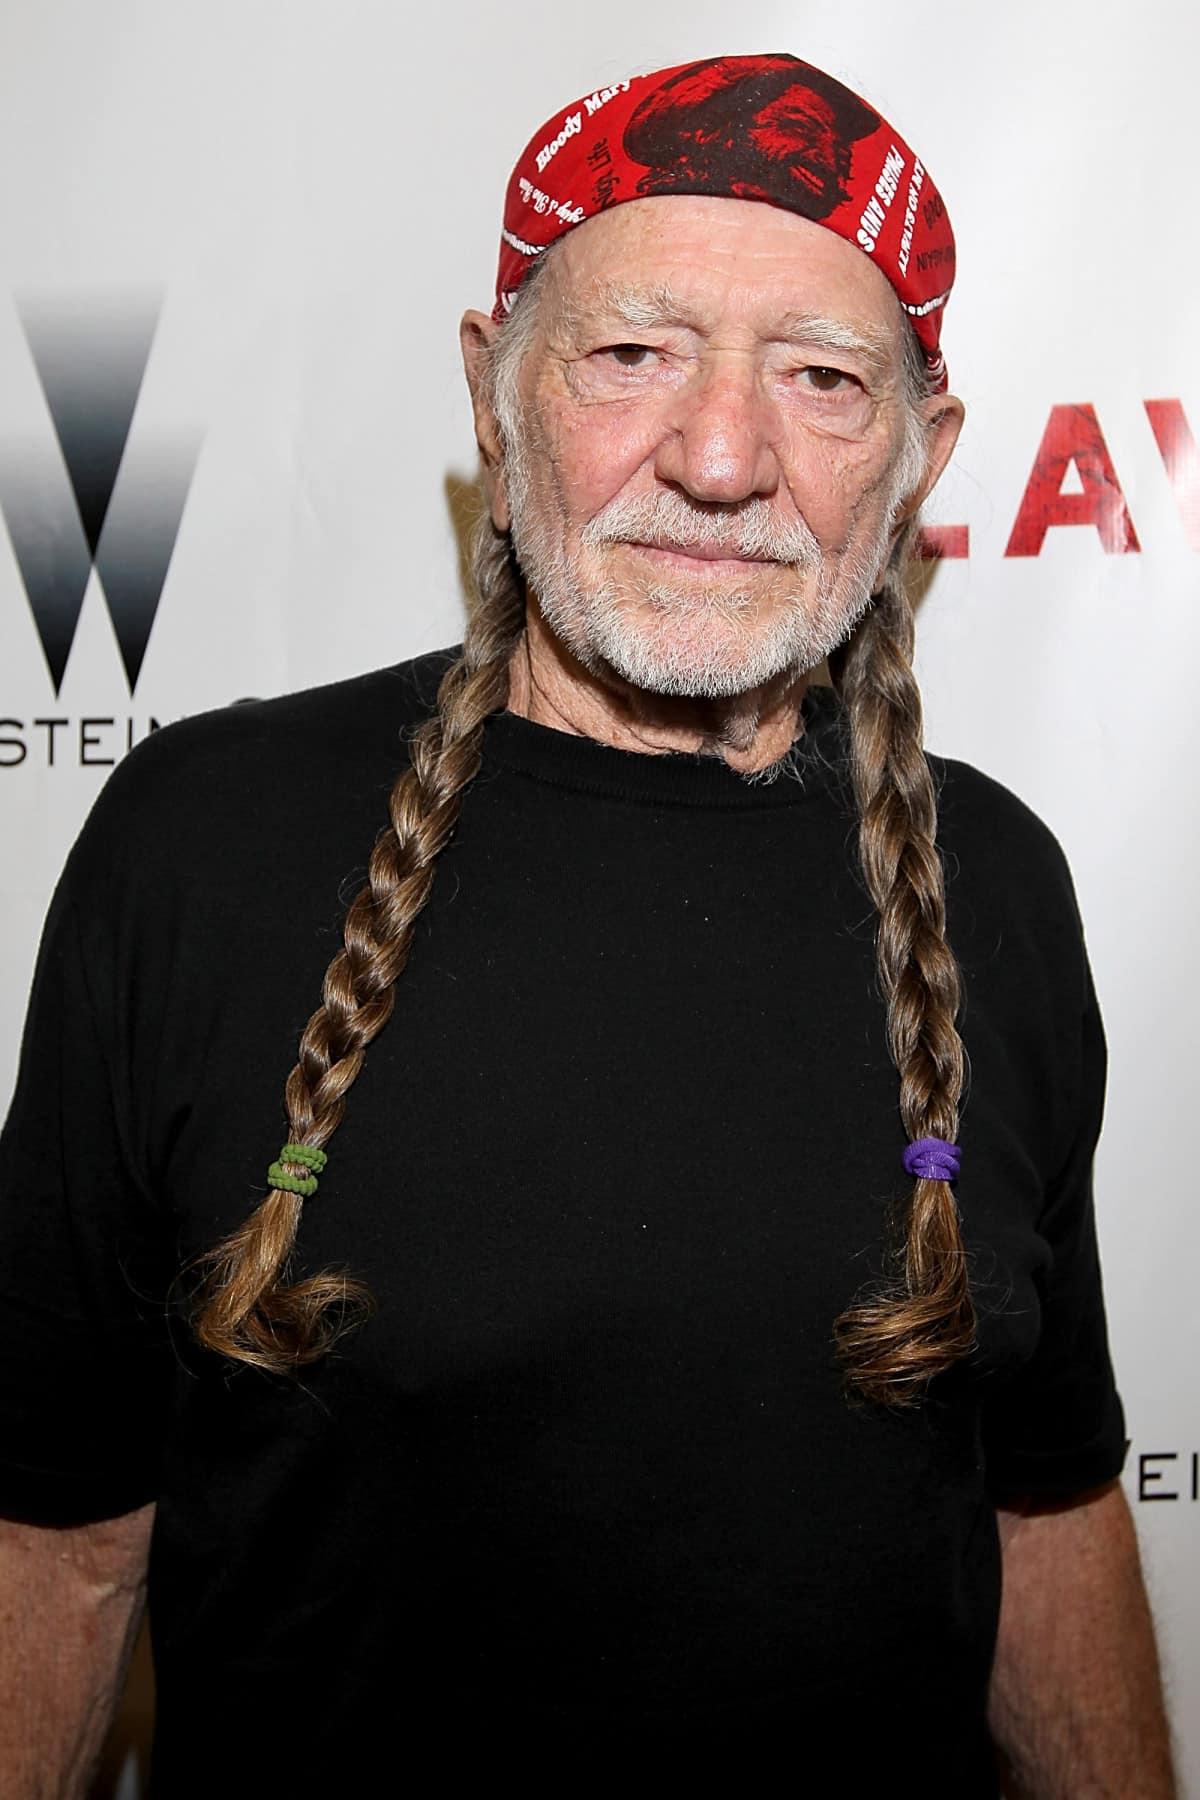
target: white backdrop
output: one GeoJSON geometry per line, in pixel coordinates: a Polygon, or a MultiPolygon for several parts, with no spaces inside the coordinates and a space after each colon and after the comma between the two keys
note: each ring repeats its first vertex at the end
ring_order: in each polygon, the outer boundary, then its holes
{"type": "Polygon", "coordinates": [[[373,0],[9,0],[0,17],[0,394],[0,830],[5,848],[0,897],[0,1087],[8,1093],[40,918],[64,851],[113,760],[154,721],[338,677],[457,638],[461,621],[450,497],[473,470],[473,442],[455,340],[463,307],[489,307],[504,179],[525,138],[560,102],[630,72],[720,52],[787,49],[838,74],[891,117],[931,169],[957,225],[960,276],[943,334],[953,384],[970,409],[956,464],[931,507],[970,552],[940,565],[919,619],[930,747],[975,762],[1019,792],[1058,833],[1073,864],[1111,1045],[1110,1100],[1097,1178],[1112,1335],[1132,1435],[1127,1483],[1139,1525],[1185,1767],[1200,1793],[1200,1419],[1193,1382],[1200,1327],[1192,1300],[1200,1241],[1187,1130],[1200,1111],[1190,1016],[1200,994],[1200,863],[1196,849],[1200,531],[1200,382],[1193,333],[1200,261],[1192,218],[1197,13],[1190,0],[1012,0],[997,9],[874,0],[794,3],[618,0],[575,10],[534,0],[417,10],[373,0]],[[63,452],[95,468],[84,511],[94,524],[112,490],[94,574],[63,452]],[[125,453],[84,428],[89,408],[117,421],[137,397],[125,453]],[[137,683],[137,644],[163,583],[137,683]],[[66,667],[57,693],[42,640],[66,667]]]}

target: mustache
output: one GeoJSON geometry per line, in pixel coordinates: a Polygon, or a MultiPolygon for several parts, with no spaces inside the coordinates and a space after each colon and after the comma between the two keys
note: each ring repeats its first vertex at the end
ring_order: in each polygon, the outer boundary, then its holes
{"type": "Polygon", "coordinates": [[[581,540],[590,547],[619,542],[650,542],[659,547],[684,551],[696,546],[718,550],[732,557],[770,561],[806,568],[816,567],[821,559],[820,546],[804,520],[779,520],[766,500],[755,498],[735,506],[705,507],[665,489],[656,493],[613,499],[582,528],[581,540]]]}

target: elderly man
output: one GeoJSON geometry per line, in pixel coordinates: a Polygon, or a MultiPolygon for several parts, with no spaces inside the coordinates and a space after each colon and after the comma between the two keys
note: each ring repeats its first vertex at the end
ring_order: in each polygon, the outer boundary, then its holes
{"type": "Polygon", "coordinates": [[[47,927],[4,1155],[3,1466],[9,1652],[28,1700],[4,1711],[9,1795],[75,1791],[96,1748],[148,1576],[159,1693],[157,1792],[323,1792],[518,1777],[539,1793],[698,1779],[856,1794],[995,1795],[1001,1764],[1024,1795],[1170,1795],[1172,1786],[1151,1629],[1118,1477],[1125,1439],[1106,1343],[1089,1174],[1103,1102],[1104,1043],[1068,873],[1051,834],[1009,793],[964,765],[925,758],[903,575],[918,509],[951,454],[962,418],[939,351],[954,245],[941,197],[902,137],[839,82],[787,56],[714,59],[599,89],[546,122],[509,185],[496,308],[462,321],[487,505],[465,646],[335,687],[192,721],[157,735],[114,775],[70,860],[47,927]],[[284,1145],[262,1181],[282,1070],[299,1029],[284,1145]],[[338,922],[338,889],[374,840],[366,880],[338,922]]]}

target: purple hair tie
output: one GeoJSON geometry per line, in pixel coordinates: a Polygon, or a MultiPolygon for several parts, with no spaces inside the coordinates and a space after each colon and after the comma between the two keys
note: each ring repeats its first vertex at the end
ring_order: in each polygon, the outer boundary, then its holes
{"type": "Polygon", "coordinates": [[[902,1159],[904,1170],[912,1176],[932,1180],[953,1181],[959,1174],[961,1151],[957,1144],[935,1137],[922,1137],[906,1146],[902,1159]]]}

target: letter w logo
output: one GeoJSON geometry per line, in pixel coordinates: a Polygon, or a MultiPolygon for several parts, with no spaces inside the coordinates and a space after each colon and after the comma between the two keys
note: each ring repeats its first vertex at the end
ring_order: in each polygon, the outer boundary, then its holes
{"type": "Polygon", "coordinates": [[[58,453],[48,434],[41,443],[0,444],[0,503],[55,691],[59,693],[91,573],[95,568],[107,603],[131,694],[136,686],[172,556],[198,449],[198,436],[139,429],[130,443],[130,433],[158,320],[159,301],[127,300],[81,305],[29,300],[18,307],[22,325],[57,439],[58,453]]]}

